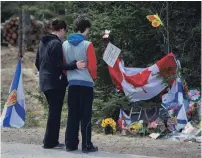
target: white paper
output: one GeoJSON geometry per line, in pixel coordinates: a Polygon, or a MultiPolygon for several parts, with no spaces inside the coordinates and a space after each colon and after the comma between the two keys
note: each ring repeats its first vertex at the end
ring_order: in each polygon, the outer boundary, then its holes
{"type": "Polygon", "coordinates": [[[158,133],[153,133],[149,135],[151,138],[156,139],[161,135],[158,133]]]}
{"type": "Polygon", "coordinates": [[[119,48],[114,45],[110,43],[108,44],[103,56],[103,60],[111,67],[113,67],[121,51],[119,48]]]}

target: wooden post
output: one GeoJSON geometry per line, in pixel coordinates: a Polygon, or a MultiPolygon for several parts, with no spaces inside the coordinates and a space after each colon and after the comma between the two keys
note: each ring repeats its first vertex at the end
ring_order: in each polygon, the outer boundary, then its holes
{"type": "Polygon", "coordinates": [[[20,1],[20,9],[19,24],[19,36],[18,40],[19,46],[19,53],[18,54],[21,59],[23,56],[23,38],[22,23],[23,9],[23,3],[24,2],[20,1]]]}
{"type": "Polygon", "coordinates": [[[167,49],[168,53],[170,53],[170,49],[169,46],[170,48],[169,39],[169,22],[168,24],[169,20],[168,17],[169,19],[168,11],[169,13],[168,2],[167,0],[166,13],[167,11],[167,39],[168,51],[167,49]]]}
{"type": "Polygon", "coordinates": [[[33,50],[32,46],[33,48],[32,41],[32,33],[31,35],[33,28],[33,24],[31,22],[30,16],[28,12],[24,10],[23,11],[23,15],[22,17],[23,21],[22,19],[23,23],[22,27],[23,29],[23,48],[26,50],[31,51],[33,50]]]}

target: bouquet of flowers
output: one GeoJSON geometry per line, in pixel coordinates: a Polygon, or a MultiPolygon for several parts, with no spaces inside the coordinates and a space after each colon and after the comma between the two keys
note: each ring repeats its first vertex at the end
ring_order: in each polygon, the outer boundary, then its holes
{"type": "Polygon", "coordinates": [[[139,121],[141,122],[135,122],[131,124],[130,123],[129,130],[131,130],[131,132],[138,133],[143,127],[143,122],[139,121]]]}
{"type": "Polygon", "coordinates": [[[188,92],[188,97],[190,101],[194,102],[198,102],[201,98],[201,93],[199,89],[190,89],[188,92]]]}
{"type": "Polygon", "coordinates": [[[158,133],[163,134],[161,133],[165,132],[166,128],[165,125],[162,120],[156,120],[148,124],[148,128],[150,133],[158,133]]]}
{"type": "Polygon", "coordinates": [[[142,136],[145,136],[148,132],[147,124],[148,126],[148,124],[142,120],[139,120],[141,121],[131,123],[128,127],[129,128],[127,128],[129,133],[133,135],[137,135],[138,134],[142,136]]]}
{"type": "Polygon", "coordinates": [[[111,118],[105,118],[107,119],[103,119],[101,125],[104,129],[106,135],[107,134],[113,134],[116,130],[116,122],[111,118]]]}

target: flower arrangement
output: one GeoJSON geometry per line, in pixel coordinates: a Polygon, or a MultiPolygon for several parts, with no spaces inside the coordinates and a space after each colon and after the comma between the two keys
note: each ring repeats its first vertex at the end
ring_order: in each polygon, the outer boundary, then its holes
{"type": "Polygon", "coordinates": [[[158,121],[154,121],[150,123],[149,122],[148,127],[150,129],[156,129],[158,125],[158,121]]]}
{"type": "Polygon", "coordinates": [[[198,102],[201,98],[201,94],[200,90],[196,89],[190,89],[188,92],[188,97],[190,101],[194,102],[198,102]]]}
{"type": "Polygon", "coordinates": [[[148,124],[142,120],[139,120],[141,121],[131,123],[127,128],[129,133],[133,135],[137,135],[138,134],[142,136],[145,136],[148,132],[148,127],[147,129],[148,124]]]}
{"type": "Polygon", "coordinates": [[[105,118],[107,119],[103,119],[101,125],[104,129],[106,135],[107,134],[113,134],[116,130],[116,122],[111,118],[105,118]]]}
{"type": "Polygon", "coordinates": [[[158,119],[148,124],[147,128],[148,128],[150,133],[158,133],[162,134],[166,129],[165,125],[162,120],[158,120],[158,119]]]}
{"type": "Polygon", "coordinates": [[[135,122],[133,123],[129,126],[129,129],[134,132],[138,132],[142,129],[143,125],[142,122],[135,122]]]}

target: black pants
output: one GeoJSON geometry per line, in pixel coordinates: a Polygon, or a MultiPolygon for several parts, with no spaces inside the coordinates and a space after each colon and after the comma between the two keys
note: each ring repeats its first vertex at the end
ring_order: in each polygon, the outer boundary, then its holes
{"type": "Polygon", "coordinates": [[[92,133],[91,126],[92,109],[93,97],[93,88],[89,87],[81,86],[70,86],[68,92],[68,117],[66,134],[65,139],[66,147],[70,148],[74,148],[78,146],[79,142],[78,136],[79,134],[79,125],[81,121],[82,146],[82,147],[86,147],[87,145],[91,145],[91,131],[92,133]]]}
{"type": "Polygon", "coordinates": [[[60,128],[61,114],[63,102],[66,90],[66,88],[62,88],[60,89],[52,89],[44,92],[45,95],[49,105],[49,111],[47,123],[46,130],[43,142],[45,147],[51,148],[57,146],[59,143],[58,138],[59,140],[59,132],[60,128]]]}

